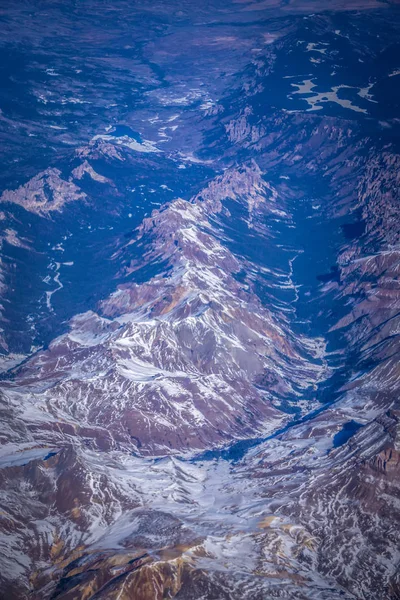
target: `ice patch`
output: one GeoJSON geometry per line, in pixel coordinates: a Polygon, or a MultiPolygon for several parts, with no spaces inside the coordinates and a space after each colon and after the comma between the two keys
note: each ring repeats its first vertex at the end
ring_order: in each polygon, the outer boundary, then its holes
{"type": "Polygon", "coordinates": [[[102,140],[107,141],[117,145],[123,146],[135,151],[145,153],[156,153],[161,151],[155,144],[155,142],[148,140],[143,140],[140,142],[126,135],[122,136],[116,136],[104,134],[100,134],[93,137],[91,141],[102,140]]]}

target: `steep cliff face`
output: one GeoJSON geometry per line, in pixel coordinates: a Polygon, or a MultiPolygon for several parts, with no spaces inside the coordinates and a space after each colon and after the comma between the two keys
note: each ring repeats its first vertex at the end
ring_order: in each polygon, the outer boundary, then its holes
{"type": "MultiPolygon", "coordinates": [[[[100,100],[75,83],[73,96],[38,83],[35,93],[52,120],[59,113],[62,140],[45,133],[52,161],[8,185],[0,197],[2,319],[0,497],[0,596],[6,599],[227,599],[391,600],[399,597],[399,444],[398,367],[399,321],[398,125],[395,108],[397,67],[390,59],[397,47],[398,14],[388,5],[374,13],[369,3],[356,3],[359,13],[320,13],[322,6],[272,3],[201,7],[171,7],[163,4],[127,15],[124,3],[116,3],[110,14],[124,14],[139,40],[135,52],[112,20],[107,34],[88,11],[84,19],[113,51],[96,58],[86,75],[97,81],[100,71],[108,78],[100,100]],[[142,99],[128,112],[130,72],[140,65],[142,99]],[[80,133],[70,134],[69,104],[80,133]],[[86,101],[97,106],[89,128],[86,101]],[[108,105],[112,125],[98,119],[108,105]]],[[[67,56],[65,38],[59,48],[70,68],[88,67],[67,56]]],[[[58,26],[63,32],[71,17],[62,10],[58,26]]],[[[73,32],[78,48],[87,33],[73,32]]],[[[31,114],[30,133],[39,131],[31,114]]]]}

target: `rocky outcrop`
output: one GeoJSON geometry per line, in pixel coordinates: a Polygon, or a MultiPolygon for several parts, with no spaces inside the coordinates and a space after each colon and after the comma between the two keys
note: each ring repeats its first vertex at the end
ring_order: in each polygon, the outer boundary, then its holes
{"type": "Polygon", "coordinates": [[[86,196],[73,182],[64,180],[61,176],[61,171],[56,168],[50,168],[31,179],[24,185],[13,191],[5,190],[0,197],[0,202],[4,202],[17,204],[21,206],[26,210],[37,214],[41,216],[45,216],[53,212],[59,212],[65,204],[74,201],[85,200],[86,196]]]}

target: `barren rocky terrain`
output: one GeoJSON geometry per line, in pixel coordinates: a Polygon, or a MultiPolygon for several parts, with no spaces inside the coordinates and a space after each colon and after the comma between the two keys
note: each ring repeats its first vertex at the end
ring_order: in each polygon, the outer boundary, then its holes
{"type": "Polygon", "coordinates": [[[390,600],[400,598],[400,407],[399,403],[400,259],[399,185],[400,15],[395,2],[365,1],[323,3],[316,1],[139,3],[89,1],[68,3],[27,1],[3,4],[0,10],[0,135],[3,159],[0,174],[0,281],[1,299],[0,598],[6,600],[225,600],[283,598],[294,600],[390,600]]]}

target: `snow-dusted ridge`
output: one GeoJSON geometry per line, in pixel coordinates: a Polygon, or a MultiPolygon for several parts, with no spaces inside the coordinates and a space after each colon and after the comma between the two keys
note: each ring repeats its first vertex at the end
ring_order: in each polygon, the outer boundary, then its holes
{"type": "MultiPolygon", "coordinates": [[[[104,428],[118,442],[142,454],[164,454],[174,450],[193,450],[251,435],[267,435],[289,418],[274,407],[275,397],[299,397],[305,388],[311,387],[328,374],[324,361],[319,359],[321,341],[292,335],[286,314],[264,308],[248,282],[240,283],[234,276],[236,272],[258,268],[239,260],[225,245],[211,219],[226,210],[223,205],[224,198],[247,203],[252,226],[257,217],[270,218],[270,203],[275,204],[278,196],[263,180],[261,170],[254,164],[227,171],[191,202],[177,199],[144,221],[130,245],[145,240],[142,261],[162,260],[172,268],[142,284],[126,283],[101,304],[101,316],[91,312],[74,318],[69,332],[52,343],[49,350],[36,355],[21,370],[19,381],[29,397],[30,390],[37,394],[37,381],[42,394],[39,403],[51,407],[51,412],[72,424],[104,428]],[[266,375],[270,384],[266,387],[259,384],[266,375]]],[[[127,274],[137,268],[133,262],[127,274]]]]}

